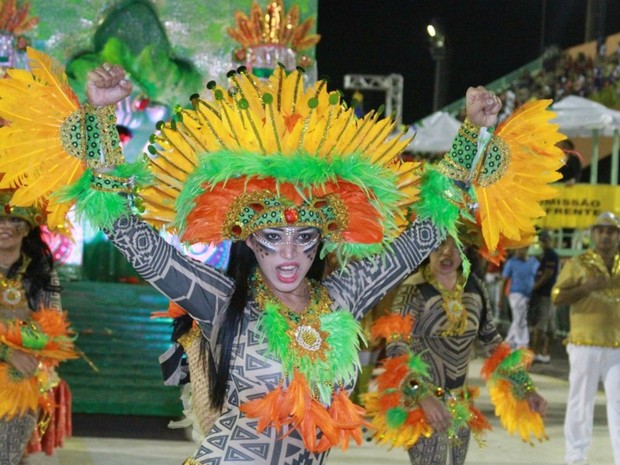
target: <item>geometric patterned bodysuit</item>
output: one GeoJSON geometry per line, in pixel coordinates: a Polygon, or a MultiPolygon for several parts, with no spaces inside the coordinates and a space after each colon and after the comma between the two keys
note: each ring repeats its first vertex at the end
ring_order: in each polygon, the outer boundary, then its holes
{"type": "MultiPolygon", "coordinates": [[[[260,464],[324,464],[329,453],[313,454],[304,449],[302,440],[296,432],[285,438],[280,438],[272,428],[267,428],[260,434],[256,432],[257,420],[245,417],[238,408],[241,403],[261,397],[277,386],[281,378],[281,362],[266,357],[267,345],[256,328],[260,308],[250,299],[244,312],[243,321],[233,349],[226,401],[222,413],[196,451],[193,459],[200,464],[216,465],[237,463],[260,464]]],[[[133,217],[118,219],[109,235],[111,240],[142,277],[189,313],[198,323],[203,334],[209,342],[217,340],[218,320],[224,313],[234,288],[234,282],[220,271],[187,257],[165,241],[149,226],[133,217]]],[[[389,250],[382,255],[350,263],[344,270],[333,273],[323,282],[333,302],[333,309],[348,309],[358,321],[391,289],[397,285],[416,268],[440,242],[438,231],[429,221],[417,221],[392,243],[389,250]]]]}
{"type": "MultiPolygon", "coordinates": [[[[466,384],[469,364],[476,338],[488,354],[503,340],[493,321],[493,311],[484,284],[472,273],[468,278],[463,289],[462,302],[467,312],[467,324],[463,334],[447,336],[442,333],[449,325],[440,292],[426,281],[421,270],[403,282],[399,288],[392,304],[392,311],[403,316],[411,315],[414,319],[410,349],[428,364],[433,385],[441,387],[445,390],[457,393],[466,384]]],[[[445,465],[449,451],[453,457],[451,463],[458,465],[464,462],[469,440],[469,430],[459,432],[461,443],[448,441],[447,435],[435,433],[429,438],[421,437],[409,451],[411,464],[445,465]]],[[[405,352],[407,345],[402,342],[388,344],[386,352],[387,356],[396,356],[405,352]]]]}

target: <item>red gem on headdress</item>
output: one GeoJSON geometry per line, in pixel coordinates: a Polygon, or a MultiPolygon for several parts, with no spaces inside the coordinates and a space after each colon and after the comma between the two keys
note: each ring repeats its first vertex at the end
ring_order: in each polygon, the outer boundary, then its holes
{"type": "Polygon", "coordinates": [[[261,212],[264,210],[264,206],[262,204],[258,203],[254,203],[249,205],[249,207],[253,210],[260,213],[261,212]]]}
{"type": "Polygon", "coordinates": [[[299,217],[297,210],[292,208],[289,208],[284,210],[284,216],[287,223],[290,224],[296,223],[299,217]]]}
{"type": "Polygon", "coordinates": [[[135,109],[138,111],[145,111],[148,106],[149,106],[150,102],[151,101],[147,98],[144,98],[136,100],[135,105],[135,109]]]}
{"type": "Polygon", "coordinates": [[[7,205],[4,205],[4,210],[5,214],[10,215],[11,213],[11,206],[9,204],[5,204],[7,205]]]}
{"type": "Polygon", "coordinates": [[[242,232],[242,228],[238,225],[233,225],[231,229],[232,233],[236,236],[240,236],[242,232]]]}

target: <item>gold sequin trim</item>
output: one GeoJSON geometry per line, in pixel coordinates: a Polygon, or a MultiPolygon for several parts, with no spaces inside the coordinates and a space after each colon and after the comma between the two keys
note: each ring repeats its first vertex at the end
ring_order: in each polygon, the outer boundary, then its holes
{"type": "Polygon", "coordinates": [[[476,184],[482,187],[487,187],[493,184],[503,177],[510,163],[511,153],[510,148],[506,142],[496,135],[493,135],[485,151],[485,154],[482,162],[479,168],[479,172],[476,178],[476,184]],[[496,147],[501,155],[500,164],[496,167],[491,167],[488,165],[489,161],[489,156],[493,147],[496,147]],[[485,168],[487,172],[485,174],[485,168]]]}
{"type": "Polygon", "coordinates": [[[182,465],[201,465],[200,462],[197,461],[190,457],[184,461],[182,465]]]}
{"type": "Polygon", "coordinates": [[[66,118],[60,128],[60,136],[63,147],[68,154],[76,158],[86,161],[90,168],[98,168],[118,165],[124,163],[124,158],[116,125],[115,106],[96,107],[87,103],[66,118]],[[97,122],[98,131],[94,129],[90,133],[99,133],[100,137],[98,141],[103,156],[103,160],[97,157],[87,157],[89,136],[86,126],[86,120],[88,115],[94,116],[97,122]]]}

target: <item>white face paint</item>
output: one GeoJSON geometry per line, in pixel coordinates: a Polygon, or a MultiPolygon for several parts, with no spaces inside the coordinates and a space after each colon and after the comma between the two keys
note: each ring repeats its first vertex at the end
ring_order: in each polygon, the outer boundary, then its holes
{"type": "Polygon", "coordinates": [[[320,238],[320,231],[315,228],[289,227],[285,228],[268,228],[260,230],[253,234],[255,240],[263,246],[275,253],[281,249],[283,245],[293,245],[296,247],[301,248],[304,252],[313,248],[318,242],[320,238]]]}
{"type": "Polygon", "coordinates": [[[286,293],[294,292],[302,283],[315,258],[320,240],[320,232],[317,228],[307,227],[288,227],[286,228],[268,228],[257,231],[248,237],[246,243],[255,253],[259,266],[267,283],[275,290],[286,293]]]}

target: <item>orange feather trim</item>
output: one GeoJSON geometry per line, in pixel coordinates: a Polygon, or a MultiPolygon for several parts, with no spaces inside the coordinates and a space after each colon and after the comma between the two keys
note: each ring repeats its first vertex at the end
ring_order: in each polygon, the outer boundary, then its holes
{"type": "Polygon", "coordinates": [[[206,190],[195,198],[195,206],[187,217],[187,226],[183,233],[182,239],[191,242],[218,243],[226,239],[223,235],[223,226],[230,221],[228,217],[231,207],[241,193],[247,193],[258,192],[266,190],[274,193],[279,192],[284,195],[297,205],[303,200],[292,186],[282,184],[278,186],[273,178],[262,179],[242,177],[228,180],[224,183],[219,183],[211,189],[206,190]]]}
{"type": "Polygon", "coordinates": [[[488,381],[499,365],[512,351],[508,343],[502,343],[496,347],[492,354],[485,361],[481,369],[481,374],[484,380],[488,381]]]}
{"type": "Polygon", "coordinates": [[[377,381],[379,392],[383,392],[388,389],[398,387],[409,373],[408,360],[409,362],[409,353],[394,357],[390,357],[382,361],[381,364],[384,371],[378,376],[377,381]]]}
{"type": "Polygon", "coordinates": [[[330,410],[314,398],[305,377],[295,371],[292,381],[286,390],[280,385],[262,398],[243,403],[239,408],[248,418],[258,418],[257,432],[261,432],[268,427],[274,427],[277,433],[281,432],[284,425],[291,425],[283,437],[287,436],[296,430],[300,433],[305,447],[312,452],[323,452],[332,447],[340,445],[346,451],[351,438],[361,445],[361,426],[367,424],[364,418],[365,410],[350,401],[346,392],[342,390],[333,395],[330,410]]]}
{"type": "Polygon", "coordinates": [[[322,191],[328,194],[336,194],[341,201],[345,204],[348,218],[348,220],[342,232],[344,240],[348,242],[366,244],[382,243],[384,231],[383,224],[383,218],[369,200],[368,195],[358,186],[349,182],[343,181],[336,183],[326,183],[325,189],[313,189],[313,196],[320,198],[325,196],[322,191]]]}
{"type": "MultiPolygon", "coordinates": [[[[219,242],[225,239],[222,227],[230,222],[230,209],[241,193],[268,191],[273,193],[297,206],[303,205],[304,199],[291,183],[277,183],[273,178],[263,179],[243,177],[236,179],[229,179],[224,183],[220,183],[196,197],[194,209],[187,215],[187,226],[183,234],[183,240],[194,242],[219,242]]],[[[369,199],[368,194],[355,184],[344,181],[328,182],[321,186],[314,188],[303,194],[315,201],[335,194],[344,203],[347,213],[346,223],[341,225],[343,238],[348,242],[367,244],[381,243],[384,235],[383,219],[369,199]]]]}
{"type": "Polygon", "coordinates": [[[283,417],[280,407],[282,403],[283,397],[282,387],[280,384],[276,389],[266,394],[263,398],[243,403],[240,407],[240,411],[244,413],[248,417],[258,419],[257,432],[260,433],[270,426],[273,426],[279,434],[283,424],[291,423],[287,415],[283,417]]]}
{"type": "Polygon", "coordinates": [[[176,302],[170,301],[168,307],[168,308],[165,312],[161,311],[157,312],[152,312],[150,318],[171,318],[175,319],[187,314],[187,311],[180,306],[176,302]]]}
{"type": "MultiPolygon", "coordinates": [[[[329,411],[331,417],[337,425],[343,425],[339,430],[339,434],[340,438],[339,443],[343,451],[347,450],[351,438],[354,439],[357,445],[361,445],[362,441],[362,435],[361,426],[370,427],[370,423],[364,419],[365,409],[360,406],[353,403],[350,399],[346,391],[342,390],[334,394],[329,411]],[[348,426],[345,429],[344,425],[348,426]]],[[[321,441],[327,440],[327,436],[324,436],[321,441]]],[[[331,447],[338,444],[332,444],[331,447]]]]}
{"type": "Polygon", "coordinates": [[[411,315],[402,316],[397,314],[392,314],[390,315],[382,316],[375,321],[371,330],[371,335],[374,340],[384,339],[388,342],[399,340],[406,340],[411,337],[414,321],[411,315]]]}
{"type": "Polygon", "coordinates": [[[73,341],[75,336],[69,325],[66,312],[61,312],[54,309],[42,309],[31,313],[31,318],[30,322],[35,325],[36,331],[45,335],[49,338],[42,349],[32,349],[25,347],[21,332],[22,322],[17,320],[12,320],[4,324],[0,325],[0,341],[12,348],[20,350],[35,356],[40,360],[55,364],[59,361],[70,359],[75,359],[79,357],[74,348],[73,341]]]}

